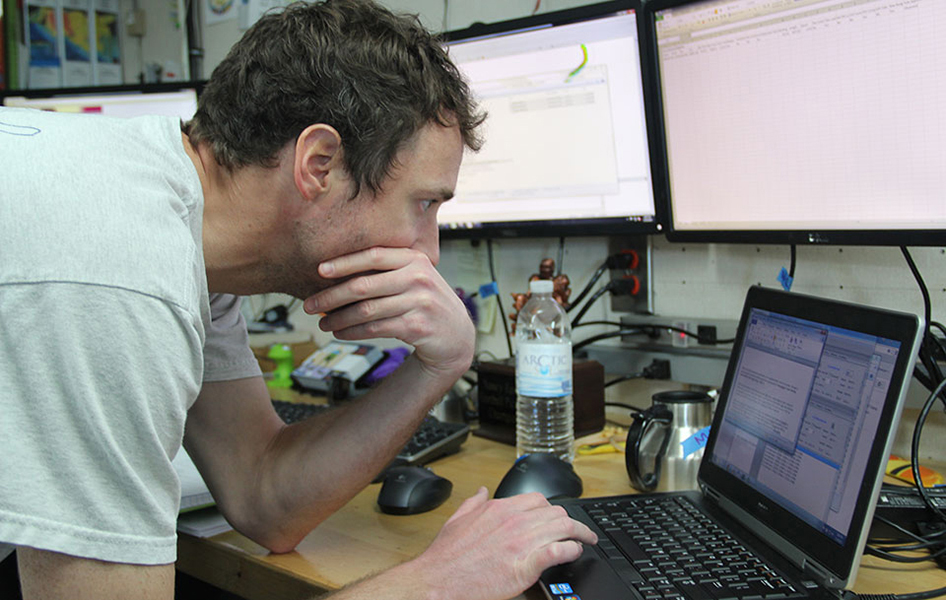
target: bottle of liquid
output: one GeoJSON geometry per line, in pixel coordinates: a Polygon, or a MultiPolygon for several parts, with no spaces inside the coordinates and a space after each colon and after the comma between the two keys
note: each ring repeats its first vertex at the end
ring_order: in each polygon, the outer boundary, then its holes
{"type": "Polygon", "coordinates": [[[571,327],[564,310],[552,297],[553,283],[548,280],[530,281],[530,299],[517,315],[516,326],[517,455],[536,453],[551,453],[571,463],[574,457],[574,415],[572,391],[572,360],[571,327]]]}

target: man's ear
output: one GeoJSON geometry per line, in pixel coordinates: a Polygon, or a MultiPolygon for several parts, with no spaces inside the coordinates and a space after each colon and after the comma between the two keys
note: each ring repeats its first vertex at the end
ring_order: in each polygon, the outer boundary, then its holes
{"type": "Polygon", "coordinates": [[[341,141],[339,133],[331,126],[324,124],[313,124],[302,131],[297,138],[293,163],[293,171],[295,184],[300,193],[308,200],[313,200],[329,191],[332,185],[339,185],[345,178],[337,176],[343,172],[341,141]]]}

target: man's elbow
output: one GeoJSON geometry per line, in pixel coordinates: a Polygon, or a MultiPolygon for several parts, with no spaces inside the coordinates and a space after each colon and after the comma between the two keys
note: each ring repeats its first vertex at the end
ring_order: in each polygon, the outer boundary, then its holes
{"type": "Polygon", "coordinates": [[[282,518],[264,519],[255,518],[247,519],[235,519],[230,522],[236,531],[273,553],[279,554],[293,551],[307,534],[311,532],[318,523],[309,522],[302,524],[301,520],[294,520],[287,517],[282,518]]]}

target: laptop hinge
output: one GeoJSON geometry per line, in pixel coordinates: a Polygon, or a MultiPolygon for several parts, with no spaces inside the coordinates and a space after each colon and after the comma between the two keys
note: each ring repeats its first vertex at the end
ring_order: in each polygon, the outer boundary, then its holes
{"type": "Polygon", "coordinates": [[[702,487],[702,492],[705,499],[711,502],[716,505],[720,505],[721,494],[708,486],[704,485],[700,487],[702,487]]]}
{"type": "Polygon", "coordinates": [[[821,585],[830,588],[836,588],[838,585],[838,581],[831,573],[823,567],[809,560],[804,560],[801,568],[804,574],[809,575],[817,582],[821,585]]]}

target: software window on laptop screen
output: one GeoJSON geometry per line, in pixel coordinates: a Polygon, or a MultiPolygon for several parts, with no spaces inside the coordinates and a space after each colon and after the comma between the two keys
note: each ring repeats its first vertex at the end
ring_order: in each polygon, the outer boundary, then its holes
{"type": "Polygon", "coordinates": [[[933,0],[710,0],[657,11],[655,24],[674,228],[679,230],[894,229],[946,229],[946,110],[946,46],[941,35],[946,28],[946,1],[933,0]]]}
{"type": "Polygon", "coordinates": [[[753,308],[746,331],[744,347],[737,364],[712,461],[779,503],[840,545],[850,533],[850,525],[898,355],[901,350],[900,342],[753,308]]]}

